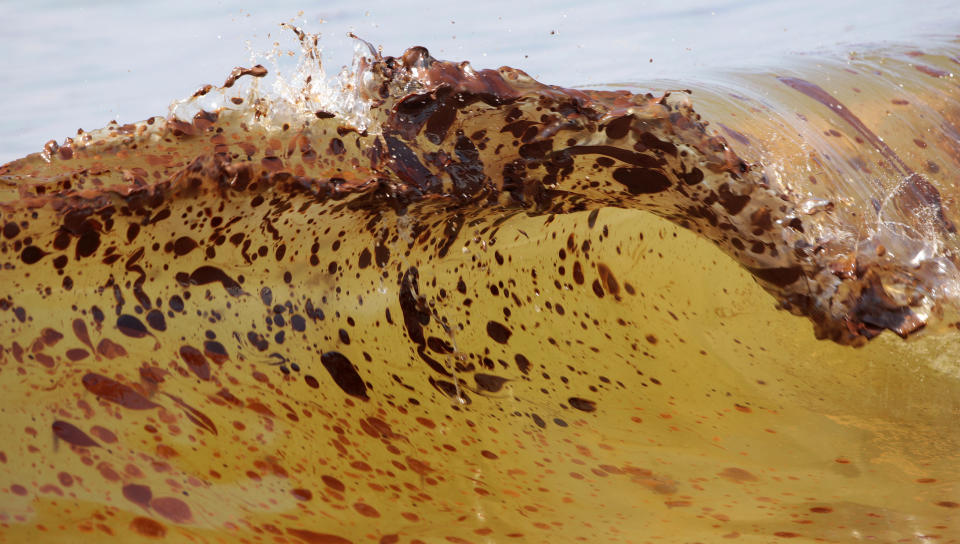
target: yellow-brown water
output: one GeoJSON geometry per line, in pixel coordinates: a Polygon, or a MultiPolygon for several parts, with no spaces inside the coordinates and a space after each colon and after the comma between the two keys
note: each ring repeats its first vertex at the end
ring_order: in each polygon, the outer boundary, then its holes
{"type": "MultiPolygon", "coordinates": [[[[756,75],[752,88],[780,94],[815,127],[805,132],[760,112],[743,121],[742,100],[695,88],[692,102],[704,119],[726,126],[754,144],[729,149],[795,195],[833,200],[833,209],[802,216],[842,261],[845,227],[892,247],[889,261],[876,251],[859,266],[917,273],[920,293],[911,307],[930,311],[932,332],[912,331],[909,342],[862,322],[870,338],[860,349],[816,339],[809,321],[777,309],[779,286],[759,286],[728,237],[694,233],[635,207],[673,217],[676,207],[630,193],[596,196],[584,211],[553,214],[497,194],[485,204],[451,193],[443,183],[420,199],[410,196],[411,168],[362,160],[377,132],[336,131],[337,117],[296,115],[278,105],[242,106],[188,122],[160,121],[109,129],[4,167],[0,384],[5,442],[0,448],[0,538],[7,541],[386,542],[859,542],[948,542],[960,539],[956,417],[960,409],[956,333],[935,314],[951,310],[949,274],[954,235],[938,230],[927,206],[911,224],[939,271],[904,265],[895,244],[914,247],[884,220],[850,221],[870,203],[824,155],[842,154],[844,166],[878,151],[846,143],[859,134],[816,102],[756,75]],[[816,187],[794,175],[812,160],[792,157],[794,137],[821,163],[816,187]]],[[[903,95],[924,110],[894,115],[912,128],[926,122],[933,128],[922,147],[885,111],[894,107],[886,77],[855,84],[837,70],[805,77],[825,87],[939,190],[945,217],[955,217],[955,79],[924,74],[901,58],[891,70],[919,78],[903,95]],[[863,84],[867,100],[847,88],[863,84]]],[[[454,127],[479,119],[494,133],[497,105],[477,104],[454,127]]],[[[893,180],[880,163],[872,177],[861,171],[859,184],[893,180]]],[[[924,66],[950,67],[950,55],[923,56],[924,66]]],[[[419,154],[434,151],[419,135],[408,144],[419,154]]],[[[890,223],[902,223],[909,210],[894,204],[890,223]]],[[[842,282],[864,279],[838,270],[842,282]]],[[[880,184],[869,195],[895,194],[880,184]]]]}

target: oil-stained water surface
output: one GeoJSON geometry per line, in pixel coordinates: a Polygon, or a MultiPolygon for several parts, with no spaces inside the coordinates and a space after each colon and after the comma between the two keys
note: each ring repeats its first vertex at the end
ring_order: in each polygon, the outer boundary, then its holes
{"type": "Polygon", "coordinates": [[[847,5],[840,12],[758,2],[718,6],[646,7],[448,8],[326,7],[324,11],[279,5],[261,13],[237,4],[120,11],[111,3],[83,7],[102,28],[81,45],[77,8],[3,6],[23,24],[4,23],[15,85],[3,90],[10,114],[0,131],[8,163],[0,167],[0,428],[9,438],[0,445],[0,542],[719,542],[955,542],[960,540],[957,221],[960,156],[960,47],[949,7],[847,5]],[[353,41],[326,34],[337,24],[385,46],[383,55],[353,41]],[[58,134],[74,113],[103,129],[58,134]],[[272,33],[253,60],[235,38],[262,38],[272,33]],[[119,65],[140,72],[131,81],[109,71],[119,65]],[[304,29],[274,26],[293,17],[304,29]]]}

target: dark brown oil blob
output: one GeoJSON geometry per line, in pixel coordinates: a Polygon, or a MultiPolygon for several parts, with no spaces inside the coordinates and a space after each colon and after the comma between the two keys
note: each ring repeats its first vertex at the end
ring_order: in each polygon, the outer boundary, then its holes
{"type": "Polygon", "coordinates": [[[277,157],[272,156],[268,156],[261,159],[261,164],[266,171],[273,172],[277,172],[283,169],[284,165],[281,159],[277,157]]]}
{"type": "Polygon", "coordinates": [[[196,285],[204,285],[217,282],[221,283],[229,294],[236,297],[245,294],[240,285],[240,284],[226,274],[221,269],[211,266],[204,265],[198,268],[189,274],[182,272],[176,274],[176,279],[179,284],[183,286],[196,285]]]}
{"type": "Polygon", "coordinates": [[[128,314],[124,314],[118,317],[116,328],[123,334],[132,338],[142,338],[150,334],[145,325],[137,318],[128,314]]]}
{"type": "Polygon", "coordinates": [[[330,142],[329,147],[329,151],[334,155],[340,155],[345,153],[346,151],[343,141],[338,138],[333,138],[330,142]]]}
{"type": "Polygon", "coordinates": [[[459,403],[468,404],[472,402],[468,396],[454,383],[444,380],[438,380],[430,376],[429,382],[433,387],[445,395],[452,399],[457,399],[459,403]]]}
{"type": "Polygon", "coordinates": [[[101,242],[100,234],[93,230],[88,230],[81,235],[77,242],[75,252],[75,258],[79,260],[79,259],[93,255],[99,247],[101,242]]]}
{"type": "Polygon", "coordinates": [[[377,266],[383,268],[389,262],[390,252],[389,248],[385,245],[379,242],[374,248],[374,255],[377,266]]]}
{"type": "Polygon", "coordinates": [[[365,268],[371,264],[372,256],[369,248],[364,248],[360,254],[358,261],[358,265],[361,269],[365,268]]]}
{"type": "Polygon", "coordinates": [[[312,498],[312,493],[310,490],[302,488],[296,488],[291,490],[291,494],[297,499],[303,501],[310,501],[312,498]]]}
{"type": "Polygon", "coordinates": [[[629,193],[634,195],[659,193],[667,189],[672,185],[669,179],[662,171],[648,168],[617,168],[613,173],[613,179],[627,187],[629,193]]]}
{"type": "Polygon", "coordinates": [[[724,209],[732,216],[739,214],[750,202],[750,197],[747,195],[739,195],[732,192],[728,184],[722,184],[717,191],[717,195],[719,202],[724,209]]]}
{"type": "Polygon", "coordinates": [[[747,482],[754,482],[760,480],[755,475],[746,470],[736,467],[727,467],[717,475],[736,483],[747,482]]]}
{"type": "Polygon", "coordinates": [[[422,191],[428,191],[435,190],[439,184],[438,179],[422,164],[414,151],[404,143],[392,136],[387,135],[383,137],[389,151],[390,167],[401,181],[422,191]]]}
{"type": "Polygon", "coordinates": [[[68,359],[75,362],[84,359],[89,356],[89,352],[87,350],[78,348],[69,349],[65,354],[68,359]]]}
{"type": "Polygon", "coordinates": [[[102,375],[94,373],[88,373],[82,379],[82,383],[87,390],[97,396],[106,400],[120,405],[128,409],[139,410],[151,409],[159,406],[131,388],[112,379],[102,375]]]}
{"type": "Polygon", "coordinates": [[[298,315],[293,315],[290,319],[291,326],[294,331],[300,332],[304,332],[306,328],[306,321],[302,316],[298,315]]]}
{"type": "Polygon", "coordinates": [[[670,155],[675,156],[677,155],[677,147],[671,141],[661,140],[651,133],[646,132],[641,135],[641,143],[649,149],[657,150],[670,155]]]}
{"type": "Polygon", "coordinates": [[[99,447],[99,444],[77,427],[70,423],[59,420],[52,423],[52,429],[55,436],[71,444],[82,447],[99,447]]]}
{"type": "Polygon", "coordinates": [[[592,229],[595,227],[598,217],[600,209],[595,209],[590,212],[588,216],[588,227],[592,229]]]}
{"type": "Polygon", "coordinates": [[[187,404],[180,397],[167,393],[163,393],[184,410],[189,421],[201,428],[215,435],[219,434],[213,421],[209,416],[187,404]]]}
{"type": "Polygon", "coordinates": [[[326,485],[332,489],[341,493],[345,492],[345,485],[338,479],[332,476],[327,475],[323,475],[321,478],[326,485]]]}
{"type": "Polygon", "coordinates": [[[620,289],[619,284],[608,266],[602,262],[597,264],[598,271],[603,288],[608,292],[615,296],[619,296],[620,289]]]}
{"type": "Polygon", "coordinates": [[[509,381],[508,379],[493,375],[478,373],[474,375],[474,379],[479,389],[493,393],[499,392],[505,383],[509,381]]]}
{"type": "Polygon", "coordinates": [[[524,374],[528,374],[531,366],[531,364],[527,357],[519,353],[515,355],[515,362],[519,370],[524,374]]]}
{"type": "Polygon", "coordinates": [[[223,87],[229,88],[233,86],[237,79],[245,75],[258,78],[266,76],[268,72],[266,68],[259,64],[251,68],[235,67],[225,81],[223,87]]]}
{"type": "Polygon", "coordinates": [[[150,502],[152,498],[152,492],[149,486],[138,484],[128,484],[123,487],[122,492],[125,498],[138,505],[144,508],[149,508],[150,502]]]}
{"type": "Polygon", "coordinates": [[[259,350],[257,351],[266,351],[269,346],[269,342],[260,334],[254,331],[249,331],[247,334],[247,340],[259,350]]]}
{"type": "Polygon", "coordinates": [[[127,351],[120,345],[108,339],[105,338],[101,340],[96,349],[98,354],[108,359],[113,359],[119,357],[127,356],[127,351]]]}
{"type": "Polygon", "coordinates": [[[568,399],[569,404],[574,408],[586,412],[593,412],[596,410],[596,406],[595,402],[585,399],[577,397],[572,397],[568,399]]]}
{"type": "Polygon", "coordinates": [[[626,115],[610,121],[606,126],[605,131],[608,137],[612,139],[619,139],[625,137],[629,132],[629,130],[634,120],[633,115],[626,115]]]}
{"type": "Polygon", "coordinates": [[[427,344],[430,349],[435,352],[439,354],[446,354],[453,353],[454,349],[452,345],[448,342],[441,339],[437,337],[432,336],[427,339],[427,344]]]}
{"type": "Polygon", "coordinates": [[[486,329],[489,336],[495,341],[501,344],[506,344],[513,332],[505,326],[495,321],[489,321],[487,324],[486,329]]]}
{"type": "Polygon", "coordinates": [[[137,517],[132,520],[130,526],[133,531],[143,536],[155,538],[163,538],[166,534],[166,529],[164,525],[152,519],[144,517],[137,517]]]}
{"type": "Polygon", "coordinates": [[[404,274],[402,278],[399,299],[405,327],[408,335],[413,342],[424,347],[426,343],[422,327],[430,323],[430,312],[420,303],[418,281],[419,276],[418,271],[415,267],[411,267],[404,274]]]}
{"type": "Polygon", "coordinates": [[[794,267],[776,268],[747,268],[755,277],[777,286],[782,287],[792,284],[803,276],[803,270],[798,266],[794,267]]]}
{"type": "Polygon", "coordinates": [[[173,245],[174,252],[176,256],[181,256],[189,253],[199,245],[192,238],[185,236],[176,239],[173,245]]]}
{"type": "Polygon", "coordinates": [[[224,347],[221,343],[213,340],[204,342],[204,355],[210,359],[216,364],[221,365],[229,359],[229,356],[224,347]]]}
{"type": "Polygon", "coordinates": [[[47,346],[53,346],[62,339],[65,338],[63,334],[51,328],[44,328],[41,332],[41,339],[43,343],[47,346]]]}
{"type": "Polygon", "coordinates": [[[147,313],[145,318],[150,327],[161,332],[166,330],[166,321],[162,311],[155,309],[147,313]]]}
{"type": "Polygon", "coordinates": [[[693,167],[690,172],[682,172],[678,174],[678,175],[686,185],[696,185],[703,181],[705,176],[703,172],[699,168],[693,167]]]}
{"type": "Polygon", "coordinates": [[[188,505],[181,500],[175,497],[162,497],[151,500],[151,507],[158,513],[164,517],[176,523],[186,523],[192,520],[192,514],[188,505]]]}
{"type": "Polygon", "coordinates": [[[581,263],[579,261],[575,261],[573,267],[572,273],[574,281],[579,285],[583,284],[585,280],[581,263]]]}
{"type": "Polygon", "coordinates": [[[329,373],[337,385],[347,394],[368,400],[366,385],[357,370],[347,357],[336,351],[329,351],[322,354],[321,361],[323,365],[329,373]]]}
{"type": "Polygon", "coordinates": [[[73,320],[72,324],[72,328],[75,335],[81,342],[88,346],[92,347],[92,345],[87,327],[84,321],[78,318],[73,320]]]}
{"type": "Polygon", "coordinates": [[[21,253],[21,259],[25,264],[30,265],[34,264],[42,259],[47,253],[43,251],[39,248],[31,245],[23,249],[21,253]]]}
{"type": "Polygon", "coordinates": [[[179,354],[188,367],[196,376],[202,380],[210,380],[210,366],[206,356],[197,349],[191,346],[181,346],[179,354]]]}
{"type": "Polygon", "coordinates": [[[128,227],[127,231],[126,236],[128,242],[133,242],[136,238],[140,231],[140,225],[136,223],[131,223],[128,227]]]}
{"type": "Polygon", "coordinates": [[[5,238],[9,239],[13,239],[19,234],[20,230],[19,226],[13,222],[9,222],[4,225],[2,232],[5,238]]]}
{"type": "MultiPolygon", "coordinates": [[[[632,166],[643,167],[642,169],[655,169],[661,166],[662,162],[657,158],[647,154],[635,152],[630,150],[615,146],[601,145],[584,145],[567,148],[564,153],[571,156],[584,155],[600,155],[621,161],[632,166]]],[[[613,163],[606,160],[602,161],[597,162],[604,162],[612,167],[613,163]]]]}

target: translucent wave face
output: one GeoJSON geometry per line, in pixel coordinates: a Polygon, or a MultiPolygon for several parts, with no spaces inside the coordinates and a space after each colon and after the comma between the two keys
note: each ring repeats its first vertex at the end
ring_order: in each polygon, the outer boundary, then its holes
{"type": "Polygon", "coordinates": [[[908,53],[788,74],[739,76],[719,85],[689,86],[694,94],[573,91],[542,85],[516,69],[484,70],[434,60],[420,47],[393,59],[365,49],[336,85],[327,84],[314,37],[300,33],[304,49],[298,73],[263,86],[263,67],[237,68],[226,83],[175,105],[170,118],[105,128],[0,167],[0,282],[9,288],[0,302],[0,387],[8,444],[0,446],[0,537],[18,541],[128,541],[455,542],[671,540],[838,541],[922,539],[957,533],[958,353],[953,333],[927,334],[907,344],[884,328],[909,337],[950,320],[955,237],[956,94],[951,55],[908,53]]]}

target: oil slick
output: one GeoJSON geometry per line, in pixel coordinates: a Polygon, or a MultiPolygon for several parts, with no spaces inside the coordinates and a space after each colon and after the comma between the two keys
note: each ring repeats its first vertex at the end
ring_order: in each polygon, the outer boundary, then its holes
{"type": "MultiPolygon", "coordinates": [[[[585,92],[545,86],[514,69],[486,70],[435,60],[421,47],[397,57],[365,56],[336,103],[315,100],[306,90],[292,102],[262,94],[250,82],[267,74],[263,67],[236,69],[222,88],[206,87],[180,108],[192,115],[105,128],[0,167],[2,281],[0,351],[3,428],[14,439],[0,447],[0,539],[15,541],[375,542],[712,541],[724,537],[745,542],[956,539],[959,504],[956,418],[960,393],[953,322],[958,108],[955,45],[934,53],[908,52],[830,69],[830,77],[750,76],[736,93],[718,86],[671,93],[585,92]],[[215,112],[197,106],[213,95],[224,99],[215,112]],[[901,87],[886,83],[904,72],[912,77],[901,87]]],[[[315,39],[301,32],[307,59],[316,59],[315,39]]]]}

